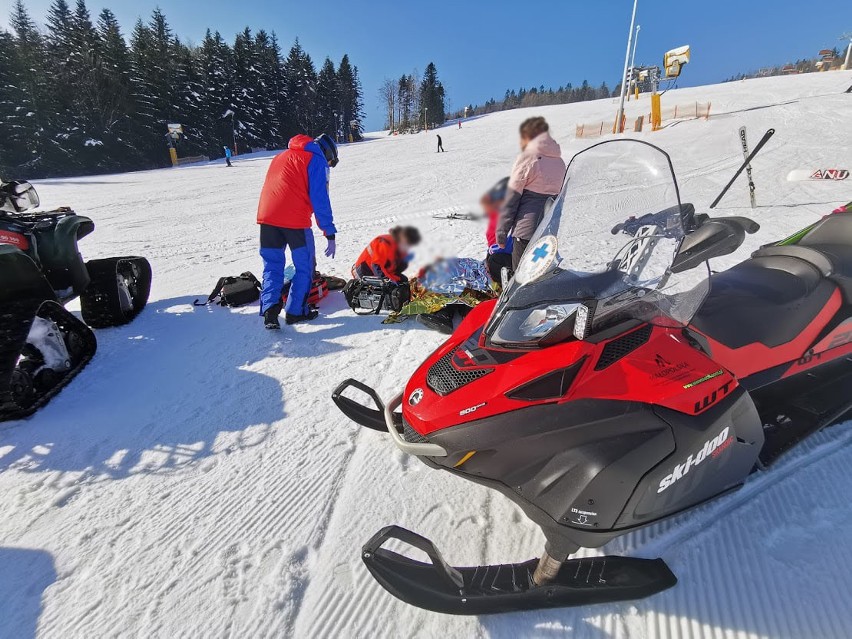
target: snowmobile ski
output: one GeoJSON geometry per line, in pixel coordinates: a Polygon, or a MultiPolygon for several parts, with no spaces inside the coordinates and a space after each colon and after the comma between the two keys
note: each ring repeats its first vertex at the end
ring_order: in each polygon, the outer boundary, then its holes
{"type": "Polygon", "coordinates": [[[788,173],[787,177],[787,181],[793,182],[800,181],[843,181],[849,178],[850,171],[847,169],[826,168],[813,170],[809,169],[793,170],[788,173]]]}
{"type": "MultiPolygon", "coordinates": [[[[753,174],[751,164],[749,163],[746,168],[750,198],[750,204],[752,209],[756,208],[756,200],[755,185],[753,179],[753,174]]],[[[739,135],[743,151],[744,159],[748,160],[749,156],[749,149],[747,139],[747,130],[745,126],[739,128],[739,135]]]]}
{"type": "Polygon", "coordinates": [[[448,565],[434,544],[426,538],[399,526],[389,526],[382,529],[363,546],[362,557],[365,565],[376,580],[389,592],[402,601],[435,612],[459,615],[477,615],[635,600],[651,596],[674,586],[678,580],[662,559],[646,559],[610,556],[568,560],[562,563],[554,580],[542,586],[534,584],[533,575],[539,560],[535,559],[523,563],[459,568],[448,565]],[[424,563],[383,548],[388,540],[400,541],[425,553],[432,563],[424,563]]]}
{"type": "MultiPolygon", "coordinates": [[[[350,378],[339,384],[332,394],[332,400],[343,413],[357,424],[384,433],[388,432],[384,414],[385,406],[378,394],[371,388],[362,382],[350,378]],[[353,388],[362,392],[372,400],[376,408],[370,408],[344,395],[345,390],[353,388]]],[[[402,432],[402,421],[400,413],[394,413],[394,418],[398,431],[402,432]]]]}
{"type": "Polygon", "coordinates": [[[739,168],[731,179],[718,195],[709,208],[714,209],[718,204],[743,171],[748,167],[760,151],[775,133],[775,129],[769,129],[764,135],[739,168]]]}

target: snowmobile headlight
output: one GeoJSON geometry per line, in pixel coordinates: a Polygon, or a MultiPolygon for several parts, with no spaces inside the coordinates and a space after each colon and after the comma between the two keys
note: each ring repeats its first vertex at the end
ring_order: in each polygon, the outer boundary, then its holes
{"type": "Polygon", "coordinates": [[[579,305],[575,303],[567,304],[551,304],[531,309],[515,310],[508,311],[500,322],[491,338],[492,343],[507,345],[536,343],[540,341],[572,317],[579,305]]]}
{"type": "Polygon", "coordinates": [[[574,325],[574,336],[579,340],[585,339],[588,335],[592,312],[589,306],[585,304],[579,304],[576,310],[576,317],[574,325]]]}

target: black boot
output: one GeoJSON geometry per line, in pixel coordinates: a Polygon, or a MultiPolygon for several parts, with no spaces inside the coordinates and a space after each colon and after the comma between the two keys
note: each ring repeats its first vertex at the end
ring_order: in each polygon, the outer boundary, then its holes
{"type": "Polygon", "coordinates": [[[430,314],[422,314],[418,315],[418,321],[429,329],[435,330],[448,335],[452,334],[454,330],[453,319],[454,309],[447,307],[430,314]]]}
{"type": "Polygon", "coordinates": [[[272,306],[266,310],[263,316],[264,318],[264,325],[267,330],[277,330],[281,328],[280,323],[278,319],[282,309],[282,305],[280,303],[272,306]]]}
{"type": "Polygon", "coordinates": [[[314,309],[310,309],[307,315],[294,315],[287,313],[285,317],[285,321],[287,325],[292,325],[297,323],[304,322],[312,321],[318,318],[319,312],[314,309]]]}

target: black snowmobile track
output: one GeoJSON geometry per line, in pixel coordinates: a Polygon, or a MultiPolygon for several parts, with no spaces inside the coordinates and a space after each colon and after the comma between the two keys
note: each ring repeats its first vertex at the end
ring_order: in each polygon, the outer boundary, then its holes
{"type": "Polygon", "coordinates": [[[129,256],[93,260],[86,263],[91,282],[81,296],[81,308],[84,321],[93,328],[103,328],[123,325],[132,321],[145,307],[150,292],[152,273],[150,265],[145,258],[129,256]],[[129,275],[134,282],[134,286],[131,291],[132,301],[132,309],[123,309],[120,300],[118,286],[118,277],[122,274],[129,275]]]}
{"type": "Polygon", "coordinates": [[[43,301],[38,298],[25,298],[5,303],[0,314],[0,422],[27,417],[49,402],[90,362],[96,351],[97,345],[94,333],[82,322],[58,303],[50,300],[43,301]],[[72,362],[72,367],[50,388],[35,392],[24,405],[18,404],[13,397],[12,386],[18,358],[26,343],[30,328],[36,316],[51,320],[57,324],[62,331],[74,334],[78,340],[78,352],[72,362]]]}
{"type": "Polygon", "coordinates": [[[816,432],[839,422],[852,410],[852,357],[841,357],[836,360],[815,368],[771,387],[768,392],[752,391],[764,422],[766,441],[760,456],[761,465],[768,466],[809,436],[816,432]],[[761,409],[761,405],[772,408],[761,409]]]}
{"type": "Polygon", "coordinates": [[[677,579],[662,559],[654,560],[611,556],[569,560],[563,564],[556,581],[544,586],[533,585],[532,576],[538,560],[515,564],[459,568],[449,567],[431,541],[406,529],[396,526],[388,526],[380,531],[363,547],[362,558],[374,578],[390,593],[409,604],[440,613],[463,615],[477,615],[560,607],[566,607],[641,599],[675,586],[677,579]],[[392,539],[406,543],[427,554],[432,563],[423,563],[383,548],[384,543],[392,539]]]}

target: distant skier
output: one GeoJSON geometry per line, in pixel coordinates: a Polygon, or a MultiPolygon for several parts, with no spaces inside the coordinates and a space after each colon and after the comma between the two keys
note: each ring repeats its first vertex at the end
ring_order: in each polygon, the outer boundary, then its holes
{"type": "Polygon", "coordinates": [[[232,153],[231,149],[227,146],[224,147],[224,149],[226,164],[227,167],[231,167],[233,166],[231,162],[232,153]]]}
{"type": "Polygon", "coordinates": [[[458,128],[461,129],[462,127],[462,122],[461,118],[459,118],[458,123],[458,128]]]}
{"type": "Polygon", "coordinates": [[[285,322],[289,324],[317,319],[319,312],[309,306],[308,302],[316,260],[311,215],[327,239],[326,257],[334,258],[336,249],[335,240],[336,231],[328,191],[329,169],[339,164],[337,148],[331,137],[324,134],[313,140],[308,135],[298,135],[289,140],[288,149],[275,157],[269,167],[261,194],[257,217],[260,228],[260,253],[264,263],[260,311],[267,329],[280,329],[278,318],[282,310],[281,300],[286,262],[285,248],[289,246],[295,269],[287,301],[285,322]]]}
{"type": "Polygon", "coordinates": [[[444,149],[442,143],[442,139],[440,135],[437,135],[437,144],[438,144],[437,148],[437,152],[444,152],[444,149]]]}
{"type": "Polygon", "coordinates": [[[516,271],[520,260],[536,228],[541,220],[549,198],[560,193],[567,166],[562,159],[560,146],[549,134],[549,127],[543,116],[526,119],[520,126],[520,140],[521,152],[514,164],[509,181],[506,199],[502,207],[496,231],[496,239],[498,246],[505,249],[510,234],[513,238],[512,267],[516,271]]]}

